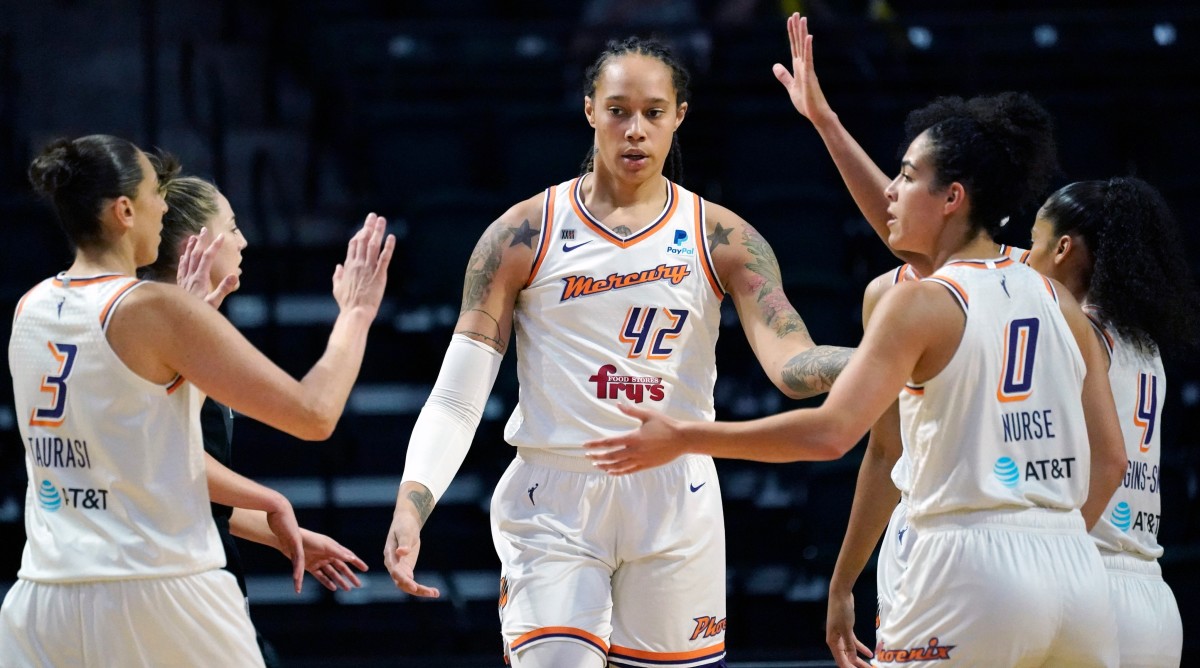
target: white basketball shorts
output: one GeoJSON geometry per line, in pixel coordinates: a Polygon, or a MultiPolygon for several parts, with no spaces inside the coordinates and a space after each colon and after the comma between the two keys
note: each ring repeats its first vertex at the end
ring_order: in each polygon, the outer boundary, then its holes
{"type": "Polygon", "coordinates": [[[596,469],[588,460],[521,447],[493,494],[491,510],[493,540],[502,564],[500,615],[506,651],[517,654],[546,641],[581,642],[606,658],[611,666],[634,667],[671,665],[676,668],[715,666],[723,660],[726,619],[724,528],[719,480],[711,457],[688,455],[663,466],[625,476],[611,476],[596,469]]]}

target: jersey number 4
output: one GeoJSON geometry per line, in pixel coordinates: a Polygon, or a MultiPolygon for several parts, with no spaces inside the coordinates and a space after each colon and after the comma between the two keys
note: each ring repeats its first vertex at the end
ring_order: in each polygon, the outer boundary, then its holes
{"type": "Polygon", "coordinates": [[[30,426],[57,427],[63,423],[67,396],[67,381],[72,371],[78,348],[73,344],[47,342],[48,348],[58,364],[57,373],[44,375],[39,390],[50,395],[49,407],[34,408],[30,420],[30,426]]]}
{"type": "Polygon", "coordinates": [[[1144,453],[1150,450],[1155,427],[1157,412],[1157,378],[1154,374],[1139,373],[1137,399],[1137,405],[1135,411],[1134,424],[1143,430],[1139,445],[1140,452],[1144,453]]]}
{"type": "Polygon", "coordinates": [[[629,345],[629,358],[637,358],[644,355],[647,359],[665,359],[671,355],[673,348],[667,345],[668,341],[680,335],[689,314],[688,310],[647,307],[631,307],[628,312],[619,337],[621,342],[629,345]],[[661,313],[662,317],[656,318],[661,313]]]}
{"type": "Polygon", "coordinates": [[[997,399],[1002,402],[1022,401],[1032,395],[1033,373],[1040,324],[1038,318],[1024,318],[1011,321],[1007,326],[1004,339],[1004,355],[1003,372],[997,391],[997,399]]]}

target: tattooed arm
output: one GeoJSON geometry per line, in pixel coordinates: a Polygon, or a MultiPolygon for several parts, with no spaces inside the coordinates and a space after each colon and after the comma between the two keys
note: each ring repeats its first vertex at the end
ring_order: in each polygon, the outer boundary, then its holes
{"type": "Polygon", "coordinates": [[[708,238],[713,261],[723,286],[732,298],[749,343],[767,375],[780,390],[792,398],[803,398],[827,392],[847,362],[853,349],[831,346],[816,346],[802,319],[784,293],[779,263],[769,243],[746,221],[722,206],[708,203],[708,238]]]}
{"type": "Polygon", "coordinates": [[[465,457],[498,371],[501,357],[508,348],[516,299],[529,275],[541,225],[542,195],[517,204],[486,229],[470,257],[466,271],[460,317],[434,388],[414,425],[392,522],[385,542],[384,562],[396,586],[409,594],[428,597],[440,596],[439,590],[416,582],[413,571],[420,551],[420,531],[465,457]]]}

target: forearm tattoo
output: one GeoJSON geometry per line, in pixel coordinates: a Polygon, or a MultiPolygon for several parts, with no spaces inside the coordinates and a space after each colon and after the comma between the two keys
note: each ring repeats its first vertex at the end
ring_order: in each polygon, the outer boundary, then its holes
{"type": "Polygon", "coordinates": [[[431,513],[435,504],[432,493],[427,490],[413,490],[408,493],[408,498],[418,512],[421,525],[423,526],[431,513]]]}
{"type": "Polygon", "coordinates": [[[754,260],[745,266],[757,276],[751,287],[757,290],[756,298],[767,324],[773,328],[780,339],[795,332],[808,336],[808,330],[802,319],[788,300],[783,290],[781,273],[776,257],[767,241],[750,225],[746,223],[742,242],[754,260]]]}
{"type": "Polygon", "coordinates": [[[791,358],[784,366],[782,373],[782,379],[785,385],[802,397],[806,397],[828,392],[848,362],[854,349],[843,347],[822,345],[810,349],[791,358]]]}

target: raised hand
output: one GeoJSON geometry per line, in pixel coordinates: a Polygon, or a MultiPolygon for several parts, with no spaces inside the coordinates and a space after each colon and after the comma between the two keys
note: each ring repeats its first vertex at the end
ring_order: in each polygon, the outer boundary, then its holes
{"type": "Polygon", "coordinates": [[[351,567],[363,572],[368,571],[368,566],[355,553],[328,536],[305,529],[300,529],[303,541],[305,569],[321,584],[331,591],[336,591],[339,587],[347,591],[363,585],[351,567]]]}
{"type": "Polygon", "coordinates": [[[357,308],[368,309],[372,318],[377,311],[386,286],[388,268],[395,246],[395,236],[386,234],[386,220],[372,213],[367,216],[363,225],[349,242],[345,262],[336,266],[333,278],[333,294],[340,308],[344,311],[357,308]]]}
{"type": "Polygon", "coordinates": [[[659,412],[618,404],[618,408],[624,413],[642,421],[642,426],[631,432],[585,443],[586,455],[600,469],[612,475],[624,475],[668,463],[685,452],[684,441],[679,431],[678,422],[659,412]]]}
{"type": "Polygon", "coordinates": [[[219,235],[209,243],[207,228],[201,228],[199,233],[188,238],[178,264],[176,284],[215,308],[219,308],[225,297],[240,288],[240,282],[236,273],[223,277],[216,287],[211,289],[210,275],[213,262],[224,241],[224,234],[219,235]]]}
{"type": "Polygon", "coordinates": [[[854,602],[852,593],[839,594],[831,590],[828,599],[826,631],[826,641],[838,668],[870,668],[870,664],[860,656],[873,657],[872,651],[856,638],[854,631],[854,602]]]}
{"type": "Polygon", "coordinates": [[[807,29],[807,19],[796,13],[787,19],[787,25],[792,58],[792,71],[783,65],[776,63],[773,67],[773,72],[778,80],[784,85],[797,111],[816,125],[835,115],[820,89],[813,64],[812,38],[807,29]]]}

